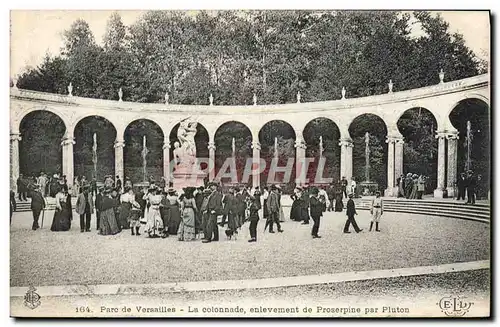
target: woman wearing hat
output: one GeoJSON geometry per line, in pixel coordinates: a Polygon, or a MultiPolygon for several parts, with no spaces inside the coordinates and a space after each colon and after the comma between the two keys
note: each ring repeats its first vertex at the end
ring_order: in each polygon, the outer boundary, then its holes
{"type": "Polygon", "coordinates": [[[64,188],[60,185],[59,189],[55,195],[56,208],[53,219],[51,227],[51,231],[68,231],[71,227],[71,215],[69,211],[68,212],[68,207],[66,203],[67,201],[67,196],[64,188]]]}
{"type": "Polygon", "coordinates": [[[188,187],[184,189],[184,193],[181,197],[180,203],[181,207],[181,219],[178,231],[178,237],[179,241],[191,241],[195,240],[195,225],[197,210],[198,210],[196,204],[194,197],[194,187],[188,187]]]}
{"type": "Polygon", "coordinates": [[[100,225],[99,227],[100,231],[99,235],[114,235],[120,232],[120,230],[117,224],[115,212],[115,208],[117,205],[117,201],[112,196],[112,188],[107,187],[103,190],[103,194],[101,202],[100,225]]]}
{"type": "MultiPolygon", "coordinates": [[[[119,217],[117,223],[121,229],[128,229],[130,225],[130,217],[132,206],[132,204],[135,200],[135,196],[133,192],[133,189],[129,187],[125,187],[124,192],[120,197],[120,206],[119,217]]],[[[133,228],[131,232],[134,236],[134,232],[133,228]]]]}
{"type": "Polygon", "coordinates": [[[167,189],[167,195],[164,201],[165,208],[166,222],[169,224],[165,226],[165,233],[167,230],[169,235],[177,235],[181,219],[180,205],[176,191],[172,188],[167,189]]]}
{"type": "Polygon", "coordinates": [[[161,190],[154,188],[151,192],[146,195],[148,202],[149,200],[150,205],[149,209],[147,213],[147,222],[145,228],[145,232],[147,232],[150,238],[155,238],[159,237],[163,233],[164,227],[160,212],[160,206],[162,198],[161,190]]]}

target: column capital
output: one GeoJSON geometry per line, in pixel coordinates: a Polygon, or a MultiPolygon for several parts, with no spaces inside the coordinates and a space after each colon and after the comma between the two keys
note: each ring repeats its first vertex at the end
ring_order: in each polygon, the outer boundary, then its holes
{"type": "Polygon", "coordinates": [[[19,133],[10,133],[10,141],[21,141],[22,139],[21,134],[19,133]]]}
{"type": "Polygon", "coordinates": [[[252,141],[251,146],[252,149],[256,149],[260,151],[261,149],[261,145],[259,141],[252,141]]]}
{"type": "Polygon", "coordinates": [[[353,143],[352,139],[348,138],[344,138],[346,139],[341,139],[339,143],[339,146],[353,147],[354,146],[353,143]]]}
{"type": "Polygon", "coordinates": [[[74,137],[64,137],[61,143],[62,147],[63,146],[71,144],[75,144],[76,142],[74,141],[74,137]]]}
{"type": "Polygon", "coordinates": [[[402,136],[396,135],[387,135],[386,138],[386,143],[403,144],[404,144],[404,138],[402,136]]]}
{"type": "Polygon", "coordinates": [[[209,141],[208,144],[208,149],[210,150],[214,150],[216,149],[215,142],[213,141],[209,141]]]}
{"type": "Polygon", "coordinates": [[[163,147],[164,151],[166,149],[170,149],[171,147],[170,143],[170,139],[169,138],[165,138],[164,141],[163,147]]]}
{"type": "Polygon", "coordinates": [[[295,142],[295,148],[306,149],[307,147],[307,146],[303,140],[301,139],[297,139],[295,142]]]}
{"type": "Polygon", "coordinates": [[[458,140],[459,138],[459,132],[456,130],[452,131],[446,131],[446,137],[448,140],[455,139],[453,140],[458,140]]]}
{"type": "Polygon", "coordinates": [[[126,146],[125,145],[125,144],[124,140],[116,140],[114,143],[114,148],[118,148],[126,146]]]}
{"type": "Polygon", "coordinates": [[[438,139],[445,139],[447,137],[448,133],[449,132],[443,131],[437,131],[436,134],[435,138],[438,139]]]}

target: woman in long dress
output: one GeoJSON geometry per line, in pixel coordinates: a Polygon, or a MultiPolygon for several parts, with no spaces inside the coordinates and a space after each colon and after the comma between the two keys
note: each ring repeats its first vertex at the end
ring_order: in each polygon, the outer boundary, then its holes
{"type": "Polygon", "coordinates": [[[160,234],[162,234],[164,228],[163,223],[160,212],[160,206],[162,199],[161,190],[155,188],[154,192],[150,193],[145,196],[149,202],[150,206],[147,212],[147,222],[145,228],[145,232],[147,232],[150,238],[155,238],[160,237],[160,234]]]}
{"type": "Polygon", "coordinates": [[[410,195],[410,199],[417,199],[418,181],[418,175],[414,174],[413,173],[412,180],[412,187],[410,195]]]}
{"type": "Polygon", "coordinates": [[[342,202],[343,196],[342,191],[340,185],[341,184],[337,184],[335,191],[335,202],[334,211],[337,212],[342,212],[343,210],[343,200],[342,202]]]}
{"type": "Polygon", "coordinates": [[[180,205],[178,197],[173,189],[169,189],[166,197],[166,201],[168,218],[169,225],[168,226],[168,233],[171,235],[177,235],[177,234],[181,219],[180,209],[180,205]]]}
{"type": "Polygon", "coordinates": [[[300,195],[301,197],[300,191],[301,189],[297,187],[296,189],[295,187],[294,193],[290,196],[293,201],[292,204],[290,212],[290,220],[295,221],[299,221],[301,220],[300,211],[300,195]]]}
{"type": "Polygon", "coordinates": [[[178,231],[178,237],[179,241],[190,241],[195,240],[195,227],[196,215],[198,210],[196,204],[193,194],[195,189],[190,187],[185,189],[181,201],[181,220],[178,231]]]}
{"type": "Polygon", "coordinates": [[[120,232],[120,230],[117,224],[115,213],[115,208],[118,204],[116,199],[111,196],[111,188],[106,188],[103,192],[102,202],[101,203],[100,224],[99,229],[100,227],[100,235],[114,235],[120,232]]]}
{"type": "MultiPolygon", "coordinates": [[[[126,187],[125,189],[125,193],[120,196],[120,206],[119,217],[117,222],[120,229],[129,229],[130,225],[129,217],[131,213],[132,205],[132,204],[135,200],[135,196],[133,192],[132,188],[126,187]]],[[[134,232],[132,229],[132,233],[134,232]]]]}
{"type": "Polygon", "coordinates": [[[78,197],[78,196],[80,193],[80,185],[79,178],[77,175],[74,180],[74,182],[72,188],[73,197],[78,197]]]}
{"type": "Polygon", "coordinates": [[[71,227],[71,215],[68,210],[67,199],[67,194],[65,194],[65,190],[61,187],[60,190],[55,194],[56,208],[53,219],[51,227],[51,231],[68,231],[71,227]]]}

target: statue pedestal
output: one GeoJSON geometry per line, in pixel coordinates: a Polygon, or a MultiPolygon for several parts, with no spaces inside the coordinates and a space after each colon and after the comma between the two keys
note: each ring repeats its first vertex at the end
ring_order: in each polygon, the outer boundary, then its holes
{"type": "Polygon", "coordinates": [[[176,167],[175,171],[173,172],[172,177],[173,177],[171,181],[175,190],[180,190],[186,187],[195,187],[204,186],[204,181],[207,176],[207,173],[200,170],[192,169],[188,169],[184,167],[176,167]]]}
{"type": "Polygon", "coordinates": [[[366,181],[364,181],[358,184],[359,191],[359,194],[363,196],[369,196],[374,195],[377,190],[378,192],[378,183],[374,182],[366,181]]]}

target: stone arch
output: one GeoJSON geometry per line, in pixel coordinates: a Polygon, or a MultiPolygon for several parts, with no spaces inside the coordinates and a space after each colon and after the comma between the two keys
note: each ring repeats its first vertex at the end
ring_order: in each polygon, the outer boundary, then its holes
{"type": "Polygon", "coordinates": [[[155,181],[159,182],[160,178],[164,176],[163,167],[163,148],[164,134],[160,125],[151,119],[143,118],[138,118],[126,124],[124,135],[125,146],[123,150],[124,152],[124,168],[125,176],[131,179],[132,183],[135,184],[138,182],[147,182],[152,176],[155,181]],[[146,141],[146,171],[144,175],[143,166],[144,136],[146,141]]]}
{"type": "Polygon", "coordinates": [[[75,121],[73,134],[75,139],[75,143],[73,147],[74,151],[74,176],[84,176],[89,180],[94,176],[98,181],[102,181],[106,175],[114,175],[114,168],[115,161],[114,144],[117,134],[116,126],[106,117],[99,115],[88,115],[75,121]],[[97,161],[95,167],[93,162],[94,156],[93,147],[94,145],[94,133],[96,136],[96,157],[97,161]]]}
{"type": "MultiPolygon", "coordinates": [[[[397,121],[397,127],[404,139],[403,156],[403,169],[402,173],[405,175],[409,173],[426,176],[427,178],[425,193],[431,193],[437,187],[437,169],[438,147],[438,142],[435,136],[438,129],[438,117],[430,110],[424,107],[409,108],[402,112],[397,121]]],[[[395,176],[396,179],[401,176],[395,176]]]]}
{"type": "MultiPolygon", "coordinates": [[[[234,163],[236,170],[236,176],[238,181],[242,181],[244,175],[244,171],[248,159],[252,158],[252,141],[253,139],[251,130],[247,125],[240,121],[234,120],[228,120],[218,126],[214,134],[214,142],[216,147],[215,152],[215,165],[216,175],[222,173],[226,173],[226,171],[220,172],[220,168],[228,166],[226,160],[233,157],[232,143],[234,139],[234,163]],[[229,138],[227,134],[230,134],[229,138]]],[[[224,184],[225,180],[220,181],[224,184]]]]}
{"type": "Polygon", "coordinates": [[[60,118],[64,125],[66,132],[71,125],[70,121],[66,115],[58,110],[47,106],[35,106],[28,109],[21,110],[17,114],[13,115],[12,124],[11,128],[13,133],[20,131],[21,124],[24,119],[29,115],[35,112],[39,111],[44,112],[44,111],[49,112],[60,118]]]}
{"type": "Polygon", "coordinates": [[[19,130],[21,137],[19,148],[20,173],[25,175],[34,173],[39,174],[42,169],[46,173],[62,173],[62,151],[61,142],[67,130],[67,126],[63,118],[55,112],[51,110],[38,109],[36,110],[31,110],[23,116],[19,123],[19,130]]]}
{"type": "Polygon", "coordinates": [[[491,153],[491,124],[490,107],[488,103],[476,97],[462,99],[449,114],[449,119],[452,126],[458,131],[457,150],[457,173],[459,174],[468,168],[474,171],[475,177],[481,177],[481,181],[477,183],[478,187],[477,194],[478,198],[486,198],[490,183],[491,153]],[[470,122],[470,135],[468,132],[468,122],[470,122]],[[470,145],[470,156],[469,153],[469,143],[470,145]],[[466,165],[468,161],[471,165],[466,165]]]}
{"type": "Polygon", "coordinates": [[[365,181],[365,171],[366,166],[365,161],[366,157],[365,152],[365,137],[367,131],[370,135],[370,163],[369,176],[370,180],[378,183],[378,187],[380,191],[384,190],[387,185],[387,147],[386,138],[388,134],[388,127],[386,122],[378,115],[371,113],[363,113],[355,117],[349,124],[349,134],[353,142],[353,154],[352,158],[353,170],[353,178],[358,182],[365,181]],[[379,129],[374,126],[378,124],[379,129]]]}
{"type": "Polygon", "coordinates": [[[323,168],[320,168],[323,172],[321,177],[330,178],[334,181],[340,180],[340,151],[339,142],[341,138],[341,134],[340,129],[337,123],[329,117],[319,116],[308,121],[302,131],[303,138],[306,146],[305,152],[305,156],[315,160],[309,165],[306,177],[309,181],[315,180],[320,163],[319,161],[320,157],[324,159],[323,168]],[[320,152],[321,148],[324,149],[322,153],[320,152]]]}
{"type": "Polygon", "coordinates": [[[261,185],[276,183],[285,187],[285,192],[291,192],[293,187],[293,182],[295,179],[295,156],[296,152],[295,147],[295,140],[297,139],[296,130],[291,124],[283,120],[277,119],[266,122],[259,131],[259,141],[261,145],[261,159],[264,159],[266,163],[266,167],[261,174],[261,185]],[[274,143],[275,137],[278,144],[278,166],[281,167],[287,166],[287,172],[279,173],[276,174],[276,179],[268,179],[273,176],[269,175],[272,161],[276,155],[274,143]],[[293,161],[293,166],[289,168],[288,163],[293,161]]]}
{"type": "MultiPolygon", "coordinates": [[[[87,114],[80,116],[79,116],[73,121],[72,126],[74,127],[73,134],[76,129],[76,128],[82,121],[87,119],[90,117],[99,117],[109,122],[114,129],[117,134],[118,134],[119,130],[118,129],[118,125],[114,120],[112,115],[104,114],[101,112],[97,113],[99,114],[87,114]]],[[[128,123],[130,124],[132,121],[128,123]]],[[[128,125],[129,124],[125,125],[128,126],[128,125]]]]}

